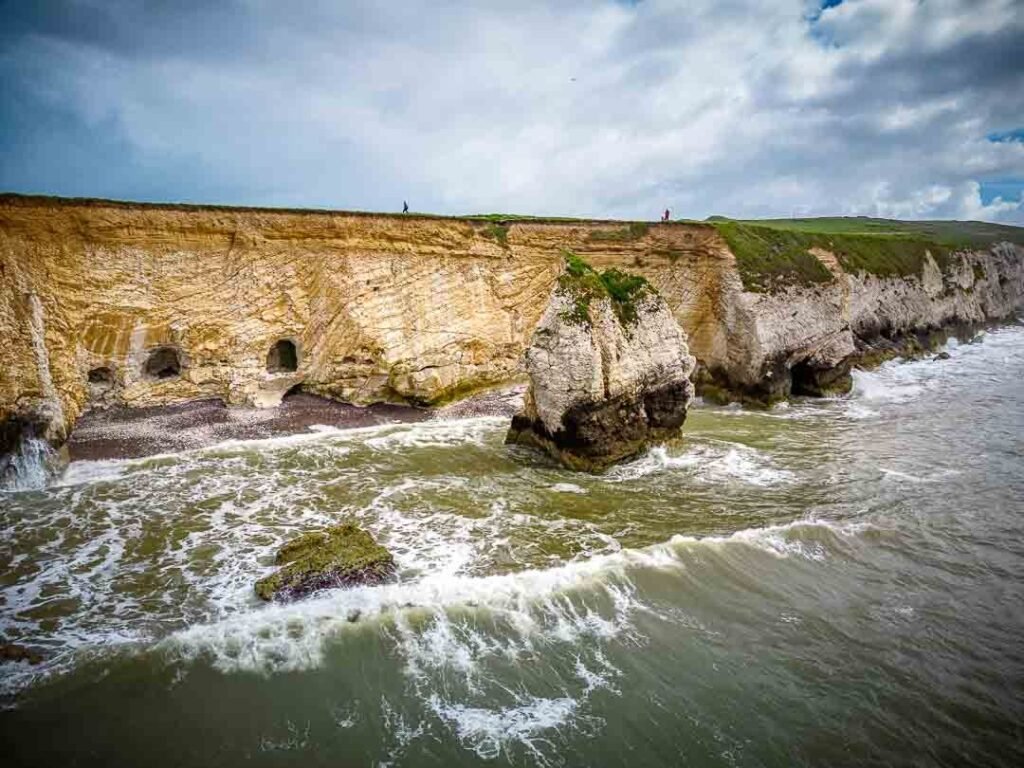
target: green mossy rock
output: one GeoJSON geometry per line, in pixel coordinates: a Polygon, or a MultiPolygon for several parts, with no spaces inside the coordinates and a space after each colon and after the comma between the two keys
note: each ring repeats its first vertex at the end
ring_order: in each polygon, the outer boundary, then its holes
{"type": "Polygon", "coordinates": [[[377,543],[369,533],[352,523],[346,523],[322,531],[304,534],[282,546],[276,557],[276,563],[282,567],[274,573],[257,582],[255,586],[256,593],[261,599],[283,601],[297,599],[322,589],[369,584],[379,584],[391,578],[395,571],[394,559],[389,551],[377,543]]]}
{"type": "Polygon", "coordinates": [[[43,661],[43,657],[37,652],[31,649],[21,645],[12,643],[0,643],[0,662],[27,662],[32,665],[37,665],[43,661]]]}

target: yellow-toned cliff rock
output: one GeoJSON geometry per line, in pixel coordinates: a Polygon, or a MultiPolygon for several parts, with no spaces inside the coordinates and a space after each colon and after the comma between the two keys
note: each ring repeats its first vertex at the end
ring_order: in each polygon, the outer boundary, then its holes
{"type": "MultiPolygon", "coordinates": [[[[292,387],[356,403],[392,400],[429,404],[516,376],[526,344],[545,308],[568,249],[635,266],[691,251],[696,254],[713,231],[706,227],[664,226],[620,239],[621,224],[528,222],[507,224],[443,218],[132,204],[8,196],[0,199],[0,333],[7,356],[0,372],[0,421],[15,415],[44,423],[48,437],[61,439],[84,408],[108,405],[144,406],[215,397],[232,404],[273,405],[292,387]],[[291,348],[296,370],[281,365],[274,351],[282,341],[291,348]]],[[[717,344],[716,330],[703,320],[702,288],[685,285],[678,304],[704,337],[717,344]]]]}
{"type": "Polygon", "coordinates": [[[391,401],[431,404],[520,376],[523,355],[571,250],[599,268],[614,267],[644,275],[666,299],[705,375],[740,392],[787,394],[792,372],[829,372],[848,359],[859,336],[1007,316],[1019,302],[1024,285],[1024,250],[1008,243],[983,251],[953,253],[938,267],[930,255],[915,273],[887,277],[842,265],[826,248],[811,249],[818,274],[809,284],[776,285],[767,291],[750,278],[751,262],[776,269],[774,245],[765,245],[765,259],[738,258],[714,224],[478,219],[125,203],[0,195],[0,455],[8,451],[26,428],[54,443],[61,442],[87,407],[160,405],[212,397],[233,404],[272,406],[297,384],[313,393],[356,403],[391,401]]]}

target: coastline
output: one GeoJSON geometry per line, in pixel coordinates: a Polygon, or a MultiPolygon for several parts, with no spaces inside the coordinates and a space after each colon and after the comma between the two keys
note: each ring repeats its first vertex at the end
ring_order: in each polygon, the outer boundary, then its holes
{"type": "Polygon", "coordinates": [[[407,405],[379,403],[367,406],[358,406],[303,393],[288,396],[276,408],[264,409],[226,406],[221,400],[208,399],[181,404],[137,408],[116,408],[89,411],[77,421],[66,445],[70,462],[140,458],[166,452],[176,452],[204,448],[230,439],[258,439],[301,433],[316,425],[348,429],[388,424],[414,423],[432,420],[444,420],[490,415],[511,417],[521,401],[525,386],[514,385],[479,393],[442,408],[430,409],[407,405]]]}

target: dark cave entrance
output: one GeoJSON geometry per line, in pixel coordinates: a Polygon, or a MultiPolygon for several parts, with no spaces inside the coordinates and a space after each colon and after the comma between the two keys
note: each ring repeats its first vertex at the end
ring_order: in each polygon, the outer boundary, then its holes
{"type": "Polygon", "coordinates": [[[109,367],[98,367],[91,369],[88,373],[88,382],[98,388],[109,388],[113,383],[113,373],[109,367]]]}
{"type": "Polygon", "coordinates": [[[818,379],[817,371],[811,367],[807,361],[802,361],[793,365],[790,371],[791,379],[791,393],[795,395],[816,396],[821,394],[821,388],[818,379]]]}
{"type": "Polygon", "coordinates": [[[151,352],[144,366],[144,372],[148,377],[156,379],[167,379],[179,376],[181,371],[181,364],[178,352],[172,347],[160,347],[151,352]]]}
{"type": "Polygon", "coordinates": [[[292,372],[296,371],[298,366],[298,355],[296,345],[291,340],[279,340],[270,350],[267,355],[266,365],[267,371],[271,373],[292,372]]]}

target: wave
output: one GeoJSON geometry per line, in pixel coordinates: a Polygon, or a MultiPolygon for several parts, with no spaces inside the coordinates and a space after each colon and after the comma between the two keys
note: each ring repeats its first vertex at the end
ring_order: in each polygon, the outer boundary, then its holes
{"type": "Polygon", "coordinates": [[[874,371],[853,370],[852,374],[854,383],[850,398],[860,400],[898,403],[913,400],[921,396],[927,388],[926,384],[916,376],[908,376],[906,368],[899,368],[889,362],[874,371]]]}
{"type": "MultiPolygon", "coordinates": [[[[755,550],[776,558],[795,557],[814,562],[823,560],[838,540],[857,535],[870,526],[800,519],[790,523],[743,530],[728,535],[699,537],[678,535],[662,543],[574,561],[554,567],[500,575],[435,574],[410,582],[332,591],[299,603],[265,606],[212,623],[189,627],[163,640],[156,648],[171,661],[205,660],[223,673],[248,672],[267,674],[315,669],[327,663],[332,645],[347,633],[378,632],[392,644],[408,696],[413,697],[466,747],[484,759],[492,759],[517,746],[540,765],[550,756],[554,739],[598,723],[585,707],[596,690],[618,695],[617,680],[623,673],[604,653],[610,644],[635,646],[645,641],[632,621],[640,613],[676,622],[676,616],[648,603],[639,577],[644,573],[680,574],[698,562],[687,556],[692,549],[709,547],[727,555],[730,550],[755,550]],[[543,694],[532,690],[529,675],[511,683],[508,670],[528,669],[541,654],[549,665],[543,694]],[[562,658],[559,673],[551,660],[562,658]]],[[[381,709],[392,730],[396,756],[411,740],[427,734],[432,722],[409,724],[384,701],[381,709]]],[[[352,718],[342,713],[340,720],[351,724],[352,718]]],[[[746,564],[750,555],[738,553],[746,564]]]]}
{"type": "Polygon", "coordinates": [[[737,482],[758,486],[771,486],[793,482],[796,476],[788,470],[777,468],[766,455],[754,448],[742,444],[725,441],[690,446],[683,454],[673,455],[663,446],[653,448],[636,460],[614,467],[601,477],[612,483],[632,481],[657,473],[684,470],[699,482],[708,483],[737,482]]]}
{"type": "MultiPolygon", "coordinates": [[[[674,536],[666,542],[639,549],[628,548],[552,567],[499,575],[431,574],[412,581],[326,592],[309,600],[248,610],[213,623],[196,625],[176,633],[161,642],[163,648],[188,658],[208,657],[222,671],[250,670],[263,672],[294,671],[321,665],[325,641],[349,629],[375,621],[390,620],[400,633],[411,630],[410,618],[438,620],[449,611],[468,610],[506,621],[524,641],[534,635],[569,643],[586,636],[613,637],[625,630],[628,612],[639,604],[631,573],[643,570],[677,570],[685,567],[684,551],[695,546],[725,547],[742,546],[782,558],[793,556],[818,561],[827,557],[827,537],[854,537],[871,526],[864,523],[835,523],[819,520],[801,520],[784,524],[747,529],[723,536],[674,536]],[[611,611],[609,616],[566,599],[566,595],[587,590],[601,594],[611,611]]],[[[434,649],[458,644],[435,635],[431,644],[434,649]]]]}
{"type": "Polygon", "coordinates": [[[118,480],[133,469],[151,466],[170,460],[175,461],[204,456],[220,456],[254,451],[273,452],[313,443],[359,443],[378,450],[389,450],[418,447],[463,445],[468,442],[482,443],[497,427],[505,425],[506,420],[499,417],[483,416],[456,420],[382,424],[365,427],[341,428],[325,425],[311,425],[306,432],[262,438],[228,439],[211,445],[184,451],[162,453],[124,459],[82,460],[71,462],[62,474],[50,484],[59,487],[118,480]]]}

